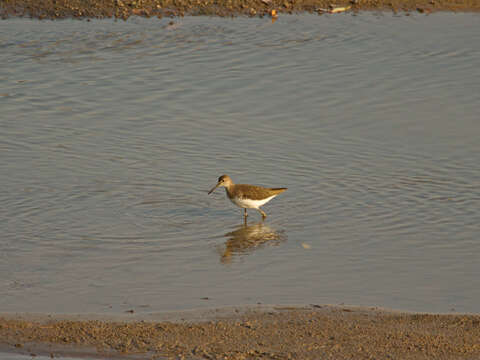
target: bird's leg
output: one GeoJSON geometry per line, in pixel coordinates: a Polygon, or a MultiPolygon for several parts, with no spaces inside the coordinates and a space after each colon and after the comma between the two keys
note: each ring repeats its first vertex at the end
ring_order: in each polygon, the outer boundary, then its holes
{"type": "Polygon", "coordinates": [[[262,219],[265,219],[267,216],[267,214],[259,208],[257,210],[261,213],[262,217],[262,219]]]}
{"type": "Polygon", "coordinates": [[[248,214],[247,215],[247,210],[248,209],[244,208],[244,218],[247,218],[248,214]]]}

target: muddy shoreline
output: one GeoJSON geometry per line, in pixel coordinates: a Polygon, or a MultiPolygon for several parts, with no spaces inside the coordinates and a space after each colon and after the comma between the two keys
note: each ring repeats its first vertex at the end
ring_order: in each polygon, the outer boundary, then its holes
{"type": "Polygon", "coordinates": [[[117,317],[100,316],[4,314],[0,316],[0,351],[53,356],[75,356],[135,358],[225,359],[368,359],[375,358],[430,359],[471,359],[480,357],[480,315],[466,314],[422,314],[397,312],[365,308],[310,305],[297,307],[276,306],[256,308],[233,308],[200,313],[184,313],[161,315],[140,315],[117,317]]]}
{"type": "Polygon", "coordinates": [[[4,19],[11,17],[28,17],[40,19],[91,18],[114,18],[127,19],[131,16],[158,17],[172,17],[188,15],[243,16],[275,16],[290,13],[306,12],[322,14],[334,9],[344,9],[350,12],[365,11],[374,11],[413,12],[428,13],[436,11],[449,11],[476,12],[480,11],[480,0],[338,0],[334,1],[330,0],[41,0],[0,0],[0,17],[4,19]]]}

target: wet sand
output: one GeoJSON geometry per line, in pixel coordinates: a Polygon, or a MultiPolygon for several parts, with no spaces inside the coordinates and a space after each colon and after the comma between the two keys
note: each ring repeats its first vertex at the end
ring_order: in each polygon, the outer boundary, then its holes
{"type": "Polygon", "coordinates": [[[480,11],[480,0],[338,0],[334,1],[330,0],[225,0],[221,1],[213,0],[46,0],[42,1],[34,0],[1,0],[0,5],[0,17],[24,16],[43,19],[82,18],[108,18],[112,17],[126,19],[133,15],[149,17],[169,17],[189,15],[201,15],[234,16],[242,15],[251,16],[269,16],[277,14],[305,12],[316,12],[321,14],[334,8],[350,7],[349,11],[375,10],[396,12],[401,11],[407,13],[414,11],[424,13],[428,13],[436,11],[480,11]]]}
{"type": "Polygon", "coordinates": [[[85,315],[79,316],[61,316],[0,314],[0,351],[57,356],[96,356],[146,358],[204,359],[368,359],[376,358],[417,359],[467,359],[480,358],[480,315],[452,314],[425,314],[405,313],[363,308],[309,305],[304,307],[266,306],[222,309],[188,313],[131,315],[119,317],[85,315]]]}

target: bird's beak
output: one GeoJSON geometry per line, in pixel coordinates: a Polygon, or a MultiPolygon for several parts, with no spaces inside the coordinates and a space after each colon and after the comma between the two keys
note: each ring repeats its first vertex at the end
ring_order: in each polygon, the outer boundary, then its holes
{"type": "Polygon", "coordinates": [[[220,186],[220,182],[216,184],[208,193],[209,194],[211,194],[216,188],[220,186]]]}

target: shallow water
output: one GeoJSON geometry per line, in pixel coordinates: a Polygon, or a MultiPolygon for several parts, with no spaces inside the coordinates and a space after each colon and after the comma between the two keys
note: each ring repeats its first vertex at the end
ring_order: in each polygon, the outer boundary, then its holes
{"type": "Polygon", "coordinates": [[[341,303],[422,311],[480,312],[480,167],[480,123],[477,110],[480,102],[480,17],[475,14],[447,14],[400,16],[364,13],[357,16],[283,16],[273,24],[267,19],[189,17],[175,20],[139,19],[124,21],[41,21],[14,18],[0,22],[0,231],[0,310],[5,311],[122,313],[126,311],[148,312],[255,303],[341,303]],[[207,191],[224,172],[238,182],[290,188],[263,208],[270,215],[263,225],[257,212],[251,210],[247,229],[242,224],[242,212],[226,199],[223,188],[208,196],[207,191]]]}

